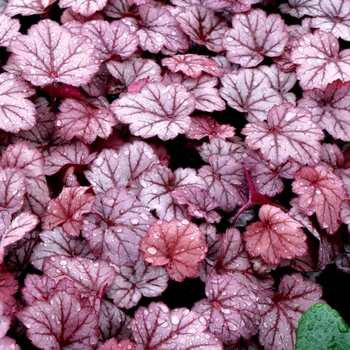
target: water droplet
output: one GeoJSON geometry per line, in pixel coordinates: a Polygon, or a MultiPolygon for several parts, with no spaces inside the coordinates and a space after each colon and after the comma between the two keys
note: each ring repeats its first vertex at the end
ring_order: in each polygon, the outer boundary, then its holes
{"type": "Polygon", "coordinates": [[[149,246],[146,250],[149,254],[154,255],[157,253],[157,249],[156,248],[151,246],[150,248],[149,246]]]}

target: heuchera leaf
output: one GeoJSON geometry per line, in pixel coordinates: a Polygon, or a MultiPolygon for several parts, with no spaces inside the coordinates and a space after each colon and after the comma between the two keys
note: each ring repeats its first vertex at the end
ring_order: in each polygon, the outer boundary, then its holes
{"type": "Polygon", "coordinates": [[[320,16],[322,13],[321,8],[320,10],[319,0],[289,0],[288,3],[281,4],[279,7],[282,13],[287,13],[294,17],[301,18],[305,16],[309,16],[313,17],[320,16]]]}
{"type": "Polygon", "coordinates": [[[212,58],[207,56],[192,54],[186,54],[184,55],[175,55],[169,58],[165,58],[161,60],[162,65],[168,67],[172,72],[176,72],[181,71],[186,75],[193,78],[197,78],[204,72],[214,76],[222,77],[222,72],[220,67],[216,61],[212,58]]]}
{"type": "Polygon", "coordinates": [[[129,0],[121,0],[117,2],[116,2],[112,0],[108,0],[106,5],[103,10],[104,13],[109,17],[117,19],[128,17],[133,17],[138,14],[137,8],[131,5],[129,0]]]}
{"type": "Polygon", "coordinates": [[[312,117],[313,122],[317,123],[336,139],[340,139],[346,141],[350,141],[350,120],[349,122],[350,114],[350,82],[342,83],[342,80],[337,80],[327,86],[324,91],[316,88],[310,91],[304,91],[303,98],[298,100],[298,106],[308,109],[312,113],[313,119],[312,117]]]}
{"type": "Polygon", "coordinates": [[[134,337],[137,342],[142,344],[146,348],[151,349],[166,350],[177,347],[181,344],[181,350],[187,350],[199,348],[205,350],[222,350],[223,346],[213,334],[204,331],[207,329],[207,322],[205,318],[196,312],[183,308],[170,310],[164,303],[160,302],[157,303],[153,302],[146,308],[141,306],[135,313],[134,318],[131,322],[132,331],[134,337]]]}
{"type": "Polygon", "coordinates": [[[227,52],[226,56],[228,60],[234,63],[239,64],[243,67],[254,67],[263,61],[264,56],[273,57],[279,56],[287,43],[289,35],[285,28],[284,20],[277,14],[273,14],[266,16],[266,12],[260,9],[255,9],[246,14],[234,14],[232,21],[232,29],[227,31],[223,40],[223,45],[227,52]]]}
{"type": "Polygon", "coordinates": [[[86,17],[91,15],[98,11],[102,10],[105,6],[107,2],[107,0],[60,0],[58,5],[62,8],[71,7],[72,10],[86,17]]]}
{"type": "Polygon", "coordinates": [[[299,38],[299,45],[292,50],[291,57],[292,62],[298,65],[296,71],[300,86],[305,90],[310,90],[314,88],[318,88],[324,90],[328,84],[338,79],[342,81],[348,81],[350,78],[349,68],[350,70],[350,49],[346,49],[339,52],[339,43],[337,38],[332,34],[317,30],[314,34],[310,33],[304,35],[299,38]]]}
{"type": "Polygon", "coordinates": [[[175,138],[180,133],[186,133],[190,126],[190,114],[195,110],[195,100],[193,95],[187,91],[184,86],[176,84],[171,84],[167,85],[161,82],[149,83],[144,85],[139,93],[127,93],[120,98],[114,101],[111,105],[111,109],[115,114],[119,121],[126,124],[130,124],[130,131],[133,135],[145,138],[156,136],[163,140],[167,140],[175,138]]]}
{"type": "Polygon", "coordinates": [[[86,303],[86,299],[80,297],[63,291],[57,291],[48,301],[35,301],[33,304],[22,309],[19,316],[21,321],[27,328],[27,335],[34,345],[42,349],[58,349],[62,348],[73,349],[89,349],[97,342],[98,334],[96,327],[98,323],[98,316],[90,305],[86,303]]]}
{"type": "Polygon", "coordinates": [[[262,318],[260,323],[259,338],[260,344],[271,350],[280,350],[281,348],[290,349],[294,349],[295,341],[296,337],[295,334],[301,315],[309,309],[309,307],[320,301],[322,290],[319,285],[312,281],[304,281],[301,274],[284,275],[281,281],[277,293],[271,301],[265,300],[265,304],[261,308],[261,314],[262,318]]]}
{"type": "Polygon", "coordinates": [[[140,247],[144,254],[144,260],[152,265],[159,266],[165,265],[170,278],[179,282],[183,281],[186,277],[195,277],[199,271],[199,262],[203,260],[207,251],[207,246],[205,242],[201,237],[202,233],[196,225],[186,220],[178,220],[174,219],[170,221],[160,220],[153,224],[148,231],[148,235],[141,240],[140,247]]]}
{"type": "Polygon", "coordinates": [[[155,221],[153,217],[146,207],[139,202],[134,195],[127,193],[127,189],[120,187],[110,189],[105,193],[98,194],[92,208],[92,213],[86,216],[83,221],[82,234],[89,243],[91,250],[96,257],[109,260],[115,264],[120,266],[125,265],[133,265],[138,260],[139,254],[139,246],[140,239],[146,235],[150,226],[155,221]]]}
{"type": "Polygon", "coordinates": [[[16,36],[19,32],[20,24],[19,20],[10,18],[9,16],[4,13],[0,13],[0,46],[2,46],[7,47],[10,43],[11,39],[16,36]]]}
{"type": "Polygon", "coordinates": [[[5,253],[5,248],[11,244],[14,243],[23,238],[26,233],[34,229],[39,222],[39,218],[35,215],[28,212],[24,212],[15,217],[10,224],[10,214],[6,212],[0,212],[0,264],[2,264],[5,253]]]}
{"type": "Polygon", "coordinates": [[[50,230],[62,224],[63,230],[70,236],[79,236],[83,217],[83,215],[90,212],[93,203],[96,197],[92,193],[88,192],[89,187],[69,187],[63,189],[58,197],[50,201],[42,218],[42,228],[45,230],[50,230]]]}
{"type": "Polygon", "coordinates": [[[17,292],[19,287],[17,281],[12,274],[6,271],[3,264],[0,264],[0,298],[3,309],[3,313],[11,316],[15,315],[11,315],[17,311],[17,304],[16,300],[13,295],[17,292]]]}
{"type": "Polygon", "coordinates": [[[93,20],[85,23],[80,30],[81,34],[91,39],[95,46],[94,53],[96,57],[103,61],[108,59],[116,55],[126,58],[133,54],[136,50],[138,45],[138,38],[136,34],[132,33],[127,25],[120,21],[114,21],[110,23],[102,20],[93,20]]]}
{"type": "Polygon", "coordinates": [[[21,130],[25,130],[32,129],[36,123],[35,113],[36,115],[35,106],[30,100],[26,99],[34,94],[36,90],[21,78],[13,74],[7,73],[0,73],[0,128],[8,132],[17,133],[21,130]]]}
{"type": "Polygon", "coordinates": [[[282,104],[282,98],[279,92],[272,88],[270,79],[259,69],[242,69],[225,75],[221,80],[222,86],[220,89],[220,94],[226,101],[229,106],[241,112],[246,113],[245,117],[250,122],[266,120],[266,112],[272,108],[276,104],[282,104]]]}
{"type": "Polygon", "coordinates": [[[61,113],[57,114],[55,125],[56,127],[56,135],[61,137],[65,140],[70,140],[75,137],[75,138],[84,142],[90,144],[98,137],[106,139],[112,132],[112,127],[116,125],[117,121],[112,112],[105,108],[99,108],[88,104],[84,102],[68,98],[61,103],[59,107],[61,113]]]}
{"type": "Polygon", "coordinates": [[[94,46],[88,38],[81,36],[73,36],[70,31],[57,23],[49,19],[45,19],[30,27],[28,31],[28,35],[20,35],[10,43],[10,50],[14,53],[13,60],[22,70],[22,76],[36,86],[42,86],[54,82],[60,82],[75,86],[89,82],[94,73],[96,73],[99,67],[98,62],[93,56],[94,46]],[[52,60],[47,61],[47,57],[52,57],[52,60]]]}
{"type": "Polygon", "coordinates": [[[12,17],[19,14],[23,16],[28,16],[38,14],[43,14],[47,12],[55,1],[56,0],[9,0],[4,10],[7,15],[12,17]]]}
{"type": "Polygon", "coordinates": [[[267,204],[263,204],[259,211],[259,217],[261,221],[255,222],[246,227],[246,230],[243,235],[243,239],[247,250],[251,256],[260,256],[266,262],[272,264],[279,264],[282,258],[290,260],[296,256],[302,256],[307,252],[306,235],[301,229],[303,226],[298,222],[285,213],[280,208],[267,204]]]}
{"type": "Polygon", "coordinates": [[[185,6],[183,11],[176,15],[176,19],[180,24],[182,30],[189,36],[191,40],[202,46],[206,46],[210,50],[214,52],[220,52],[224,50],[222,43],[223,37],[228,28],[227,23],[224,21],[212,11],[206,7],[198,6],[185,6]]]}
{"type": "Polygon", "coordinates": [[[314,168],[308,167],[306,166],[301,168],[295,175],[295,180],[292,184],[292,190],[299,195],[299,205],[303,213],[310,217],[315,212],[320,225],[330,234],[334,234],[341,224],[340,211],[341,205],[347,196],[341,180],[330,170],[322,166],[318,166],[314,168]]]}
{"type": "Polygon", "coordinates": [[[116,276],[113,283],[106,289],[106,295],[111,299],[113,299],[113,303],[120,308],[124,308],[129,309],[137,305],[142,296],[149,297],[156,297],[162,294],[168,285],[167,283],[169,278],[165,269],[161,267],[148,265],[142,260],[138,260],[135,265],[131,267],[125,266],[114,266],[116,272],[116,276]]]}
{"type": "Polygon", "coordinates": [[[286,162],[289,157],[303,165],[314,165],[318,163],[320,159],[321,146],[320,141],[324,138],[324,134],[319,126],[312,122],[312,117],[309,111],[300,107],[295,107],[289,103],[282,103],[284,104],[274,106],[268,113],[266,122],[255,122],[247,124],[242,130],[242,134],[246,136],[245,142],[251,149],[255,150],[259,149],[264,159],[277,166],[286,162]]]}
{"type": "Polygon", "coordinates": [[[223,275],[211,274],[206,283],[205,291],[207,298],[199,301],[193,306],[192,310],[197,312],[205,317],[208,322],[209,331],[218,337],[218,339],[224,342],[236,342],[242,336],[248,339],[258,332],[259,318],[259,313],[257,307],[257,298],[254,293],[250,291],[245,285],[237,281],[237,279],[228,275],[223,275]]]}

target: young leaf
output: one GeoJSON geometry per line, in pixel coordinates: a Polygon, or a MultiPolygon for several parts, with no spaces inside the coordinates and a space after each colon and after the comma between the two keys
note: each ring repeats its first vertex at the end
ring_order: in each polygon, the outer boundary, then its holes
{"type": "Polygon", "coordinates": [[[130,124],[130,131],[133,135],[145,138],[156,136],[163,140],[167,140],[175,138],[179,133],[186,133],[190,126],[190,116],[195,108],[195,99],[192,93],[189,93],[184,86],[176,84],[171,84],[167,85],[161,82],[156,82],[152,84],[149,83],[144,85],[139,93],[127,93],[120,98],[114,101],[111,105],[111,109],[115,114],[119,121],[126,124],[130,124]]]}
{"type": "Polygon", "coordinates": [[[45,230],[50,230],[57,226],[62,225],[63,230],[70,236],[79,236],[83,217],[84,214],[91,212],[91,208],[95,198],[94,194],[87,192],[90,187],[71,187],[63,189],[58,197],[50,201],[42,218],[42,228],[45,230]]]}
{"type": "Polygon", "coordinates": [[[320,10],[319,0],[289,0],[288,3],[281,4],[279,7],[282,13],[287,13],[291,16],[299,18],[301,18],[305,16],[316,17],[321,15],[322,13],[321,8],[320,10]]]}
{"type": "Polygon", "coordinates": [[[207,251],[207,246],[205,242],[201,237],[202,233],[196,225],[186,220],[178,220],[174,219],[169,221],[160,220],[153,224],[150,228],[147,236],[142,239],[139,246],[144,253],[144,260],[149,263],[156,266],[166,265],[166,269],[171,279],[181,282],[187,277],[195,277],[199,271],[199,262],[203,260],[207,251]]]}
{"type": "Polygon", "coordinates": [[[12,17],[19,14],[23,16],[27,16],[47,13],[52,5],[56,0],[9,0],[6,5],[4,11],[7,15],[12,17]]]}
{"type": "Polygon", "coordinates": [[[223,346],[213,334],[204,331],[207,329],[207,322],[205,318],[196,312],[183,308],[170,310],[164,303],[160,302],[157,303],[153,302],[146,308],[141,306],[135,313],[134,318],[131,322],[132,331],[134,337],[137,342],[142,344],[144,348],[151,349],[166,350],[177,347],[181,344],[181,350],[187,350],[199,348],[205,350],[222,350],[223,346]]]}
{"type": "Polygon", "coordinates": [[[320,141],[324,138],[324,134],[319,126],[312,122],[310,112],[303,108],[295,107],[289,103],[282,103],[284,104],[274,106],[268,113],[266,122],[256,122],[247,124],[242,130],[242,134],[247,136],[245,141],[249,148],[256,150],[259,149],[264,159],[269,161],[276,166],[280,165],[286,162],[289,157],[304,165],[308,164],[313,165],[317,164],[320,159],[321,146],[320,141]]]}
{"type": "Polygon", "coordinates": [[[334,234],[341,224],[340,212],[341,204],[345,200],[346,196],[342,181],[330,170],[322,166],[318,166],[314,168],[308,167],[302,167],[295,175],[295,180],[292,184],[292,188],[293,192],[299,195],[299,205],[303,213],[310,217],[315,212],[320,225],[330,234],[334,234]]]}
{"type": "Polygon", "coordinates": [[[90,16],[96,12],[102,10],[105,6],[108,0],[60,0],[59,3],[60,8],[64,8],[69,7],[75,12],[87,17],[90,16]]]}
{"type": "Polygon", "coordinates": [[[254,67],[263,61],[264,56],[273,57],[281,55],[289,37],[288,33],[285,29],[285,25],[283,19],[277,14],[266,15],[266,12],[260,9],[255,9],[245,14],[234,14],[232,21],[232,28],[227,31],[223,40],[223,45],[227,52],[226,56],[228,60],[234,63],[239,64],[243,67],[254,67]]]}
{"type": "Polygon", "coordinates": [[[57,23],[49,19],[45,19],[32,26],[28,31],[28,35],[19,35],[16,39],[11,42],[10,49],[15,54],[13,58],[14,62],[23,70],[22,76],[36,86],[42,86],[54,82],[60,82],[75,86],[89,82],[94,73],[96,73],[99,67],[93,55],[94,50],[94,46],[88,38],[81,36],[73,36],[70,31],[57,23]],[[46,57],[53,57],[48,61],[46,57]]]}

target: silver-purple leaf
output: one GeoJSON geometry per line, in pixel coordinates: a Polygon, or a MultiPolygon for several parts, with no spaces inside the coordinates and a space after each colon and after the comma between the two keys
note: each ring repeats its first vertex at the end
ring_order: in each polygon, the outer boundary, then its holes
{"type": "Polygon", "coordinates": [[[98,11],[102,10],[105,6],[107,2],[107,0],[60,0],[58,4],[60,8],[63,8],[70,7],[73,11],[78,13],[86,17],[91,15],[98,11]]]}
{"type": "Polygon", "coordinates": [[[19,33],[20,23],[18,19],[13,19],[8,15],[4,13],[0,13],[0,46],[7,47],[10,43],[12,38],[16,36],[19,33]]]}

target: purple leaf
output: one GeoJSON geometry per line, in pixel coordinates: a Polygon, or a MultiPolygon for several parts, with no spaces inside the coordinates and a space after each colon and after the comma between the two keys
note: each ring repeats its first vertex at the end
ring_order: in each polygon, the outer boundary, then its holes
{"type": "Polygon", "coordinates": [[[266,300],[261,313],[262,318],[260,323],[259,338],[260,343],[267,348],[273,350],[280,350],[282,346],[287,349],[293,349],[295,344],[295,334],[298,322],[302,314],[308,310],[311,306],[320,301],[322,293],[321,287],[313,281],[304,281],[301,274],[285,275],[279,284],[278,293],[272,300],[270,299],[266,300]]]}
{"type": "Polygon", "coordinates": [[[176,20],[180,23],[181,29],[189,36],[191,40],[202,46],[206,46],[210,50],[214,52],[219,52],[224,51],[222,43],[223,37],[228,28],[227,23],[224,21],[212,11],[207,8],[200,6],[187,6],[183,8],[183,12],[181,12],[176,16],[176,20]]]}
{"type": "Polygon", "coordinates": [[[206,188],[205,182],[203,178],[197,175],[196,170],[189,168],[184,169],[182,168],[178,168],[173,172],[165,166],[156,165],[142,174],[139,181],[142,188],[138,196],[141,202],[152,210],[156,210],[158,217],[162,219],[169,220],[176,218],[180,218],[187,217],[179,206],[176,206],[174,201],[170,194],[172,190],[188,185],[195,185],[202,188],[206,188]]]}
{"type": "Polygon", "coordinates": [[[20,24],[19,20],[10,18],[10,16],[5,14],[6,13],[0,13],[0,46],[2,46],[7,47],[10,43],[12,38],[18,35],[20,26],[20,24]]]}
{"type": "Polygon", "coordinates": [[[113,0],[108,0],[106,5],[103,10],[104,13],[109,17],[116,19],[118,19],[126,17],[132,17],[137,16],[138,12],[137,7],[135,7],[128,3],[131,1],[125,0],[121,0],[117,2],[113,0]]]}
{"type": "Polygon", "coordinates": [[[56,134],[64,139],[69,141],[75,137],[79,140],[89,144],[95,141],[96,137],[107,138],[112,132],[112,127],[116,125],[117,122],[115,117],[112,112],[105,108],[99,108],[88,104],[84,102],[68,98],[61,103],[59,107],[61,113],[58,113],[55,124],[56,128],[56,134]]]}
{"type": "Polygon", "coordinates": [[[10,338],[5,336],[6,337],[1,338],[0,341],[0,350],[9,350],[7,349],[16,350],[21,350],[21,349],[14,339],[10,338]]]}
{"type": "Polygon", "coordinates": [[[304,35],[299,38],[299,45],[293,49],[291,56],[292,62],[298,65],[296,71],[300,86],[305,90],[310,90],[314,88],[325,89],[327,85],[338,79],[342,81],[346,81],[350,79],[350,50],[348,49],[339,52],[339,43],[336,37],[332,34],[317,30],[314,34],[310,33],[304,35]]]}
{"type": "Polygon", "coordinates": [[[138,44],[138,38],[136,34],[132,33],[127,25],[120,21],[114,21],[110,23],[102,20],[87,21],[82,27],[81,34],[91,39],[95,47],[94,55],[102,61],[103,61],[117,55],[126,58],[132,55],[136,51],[138,44]]]}
{"type": "Polygon", "coordinates": [[[346,141],[350,141],[350,109],[349,105],[350,101],[350,91],[349,93],[350,82],[343,83],[339,80],[337,80],[332,83],[327,85],[327,86],[324,90],[316,89],[309,91],[305,91],[302,98],[298,101],[298,106],[308,109],[312,114],[312,121],[316,123],[326,130],[336,139],[340,139],[346,141]]]}
{"type": "Polygon", "coordinates": [[[8,132],[17,133],[21,130],[26,130],[31,129],[36,125],[35,110],[35,105],[29,100],[27,98],[34,94],[36,90],[21,78],[13,74],[7,73],[0,73],[0,128],[8,132]]]}
{"type": "Polygon", "coordinates": [[[5,248],[11,244],[16,242],[23,238],[26,233],[34,229],[39,222],[38,216],[28,212],[24,212],[15,217],[10,224],[10,215],[6,212],[0,212],[0,264],[2,264],[5,253],[5,248]]]}
{"type": "Polygon", "coordinates": [[[276,104],[282,104],[282,98],[279,92],[272,87],[270,79],[259,69],[241,69],[232,73],[226,74],[221,78],[222,86],[220,90],[221,95],[227,102],[229,106],[239,111],[246,113],[246,119],[250,122],[266,120],[266,112],[272,108],[276,104]]]}
{"type": "Polygon", "coordinates": [[[215,199],[211,198],[208,192],[200,187],[196,186],[187,185],[176,189],[171,192],[171,196],[176,200],[177,204],[183,205],[187,205],[187,210],[190,215],[199,218],[203,218],[209,223],[220,222],[221,218],[219,214],[213,210],[217,208],[219,204],[215,199]]]}
{"type": "Polygon", "coordinates": [[[218,337],[218,339],[224,342],[236,342],[242,336],[247,339],[258,332],[259,320],[259,315],[256,302],[257,298],[254,293],[250,291],[245,285],[239,282],[234,277],[226,275],[214,275],[209,277],[206,283],[206,287],[205,292],[208,299],[203,299],[196,303],[192,309],[205,317],[208,322],[209,331],[218,337]]]}
{"type": "Polygon", "coordinates": [[[151,349],[165,350],[178,347],[181,343],[181,350],[187,350],[200,348],[204,350],[219,350],[223,349],[221,344],[213,334],[204,331],[207,329],[207,322],[205,318],[196,312],[183,308],[170,310],[164,303],[160,302],[156,303],[152,302],[148,308],[140,307],[135,313],[134,318],[131,322],[132,331],[134,337],[137,342],[143,344],[144,348],[151,349]]]}
{"type": "Polygon", "coordinates": [[[59,3],[59,7],[62,8],[70,7],[73,11],[78,13],[86,17],[91,15],[98,11],[102,10],[105,6],[107,2],[107,0],[60,0],[59,3]]]}
{"type": "Polygon", "coordinates": [[[315,212],[320,225],[330,234],[334,234],[341,224],[340,209],[342,203],[346,197],[346,193],[341,181],[333,172],[322,166],[318,166],[314,168],[308,167],[302,167],[295,175],[295,180],[292,184],[292,188],[293,192],[299,195],[299,205],[302,212],[308,216],[310,216],[315,212]]]}
{"type": "Polygon", "coordinates": [[[188,54],[184,55],[175,55],[169,58],[165,58],[161,60],[162,65],[168,67],[170,71],[175,72],[181,71],[186,75],[193,78],[197,78],[204,72],[210,75],[221,77],[223,74],[220,67],[216,61],[212,58],[207,56],[192,54],[188,54]]]}
{"type": "Polygon", "coordinates": [[[119,121],[126,124],[130,124],[130,131],[133,135],[145,138],[156,136],[163,140],[167,140],[175,138],[179,133],[186,133],[190,126],[190,114],[194,111],[195,105],[195,100],[193,95],[187,91],[184,86],[176,84],[171,84],[167,85],[161,82],[150,83],[145,84],[139,93],[127,93],[120,98],[114,101],[111,105],[111,109],[115,114],[119,121]]]}
{"type": "Polygon", "coordinates": [[[294,17],[301,18],[305,16],[309,16],[314,17],[320,16],[322,13],[321,8],[320,10],[319,0],[289,0],[288,3],[282,4],[279,7],[282,13],[287,13],[292,16],[294,17]]]}
{"type": "Polygon", "coordinates": [[[98,71],[98,65],[93,55],[94,47],[91,43],[91,40],[82,36],[73,36],[68,29],[49,19],[45,19],[34,25],[28,31],[28,35],[22,35],[11,41],[10,50],[15,54],[13,58],[15,63],[23,70],[22,75],[25,79],[30,81],[33,85],[40,86],[55,82],[60,82],[75,86],[89,82],[94,73],[98,71]],[[52,57],[51,61],[47,63],[47,57],[52,57]]]}
{"type": "Polygon", "coordinates": [[[318,163],[320,158],[321,146],[320,141],[325,137],[320,127],[311,121],[311,114],[305,108],[295,107],[289,103],[282,103],[284,104],[274,106],[268,113],[267,118],[267,122],[255,122],[247,124],[242,130],[242,134],[247,136],[245,141],[249,148],[256,150],[259,149],[263,157],[274,165],[277,166],[286,162],[289,157],[303,165],[307,164],[314,165],[318,163]]]}
{"type": "Polygon", "coordinates": [[[264,11],[260,9],[255,9],[246,14],[237,14],[233,16],[232,23],[232,28],[227,31],[223,40],[224,47],[227,51],[226,58],[233,63],[239,64],[243,67],[254,67],[263,61],[264,56],[273,57],[280,56],[288,40],[288,36],[283,19],[277,14],[266,15],[264,11]]]}
{"type": "Polygon", "coordinates": [[[279,208],[265,203],[259,210],[259,217],[261,221],[255,222],[246,227],[243,237],[245,244],[247,250],[251,256],[260,256],[266,262],[272,264],[279,264],[282,258],[290,260],[296,256],[303,256],[307,251],[306,236],[302,229],[302,225],[285,213],[279,208]]]}
{"type": "Polygon", "coordinates": [[[132,194],[128,194],[125,188],[120,187],[110,189],[105,193],[98,194],[92,208],[92,213],[86,216],[83,222],[82,233],[84,237],[89,243],[91,250],[96,257],[108,260],[119,266],[126,265],[133,265],[138,260],[139,254],[139,246],[140,239],[146,235],[150,226],[155,220],[149,211],[132,194]]]}
{"type": "Polygon", "coordinates": [[[39,14],[43,14],[47,12],[55,1],[56,0],[9,0],[6,6],[4,11],[7,15],[12,17],[19,14],[23,16],[27,16],[39,14]]]}
{"type": "Polygon", "coordinates": [[[129,309],[137,305],[142,296],[153,298],[162,294],[168,285],[167,283],[169,278],[165,269],[161,267],[148,265],[142,260],[138,260],[135,265],[131,267],[125,266],[114,266],[116,272],[116,276],[113,283],[108,288],[106,291],[107,298],[113,299],[113,303],[120,308],[129,309]]]}
{"type": "Polygon", "coordinates": [[[186,277],[195,277],[199,271],[199,262],[203,260],[207,251],[207,247],[205,241],[201,238],[202,233],[196,225],[186,220],[178,220],[174,219],[170,221],[160,220],[153,224],[149,230],[148,235],[141,240],[140,244],[140,248],[144,253],[144,260],[152,265],[159,266],[165,265],[170,278],[179,282],[183,281],[186,277]]]}
{"type": "Polygon", "coordinates": [[[47,301],[36,301],[33,304],[22,309],[19,316],[21,321],[27,328],[27,335],[34,345],[42,349],[58,349],[63,347],[68,349],[89,349],[97,342],[98,334],[96,327],[98,323],[98,316],[90,305],[86,305],[85,300],[77,296],[63,291],[58,291],[47,301]]]}
{"type": "Polygon", "coordinates": [[[23,174],[15,168],[8,168],[4,169],[0,166],[0,212],[5,211],[10,214],[12,214],[21,209],[24,202],[24,196],[26,191],[25,182],[25,178],[23,174]]]}
{"type": "Polygon", "coordinates": [[[219,203],[219,208],[229,212],[234,210],[238,206],[243,205],[247,199],[244,174],[241,163],[237,163],[233,156],[229,155],[221,155],[216,154],[208,156],[210,165],[201,167],[197,173],[203,178],[207,184],[209,195],[219,203]]]}
{"type": "Polygon", "coordinates": [[[0,303],[3,308],[3,313],[7,315],[11,315],[11,319],[14,318],[12,314],[14,314],[17,310],[17,304],[16,300],[13,295],[18,292],[19,285],[17,281],[11,273],[5,271],[4,265],[0,263],[0,303]]]}
{"type": "Polygon", "coordinates": [[[68,188],[64,188],[58,197],[50,201],[42,218],[42,228],[45,230],[50,230],[62,224],[63,230],[70,236],[79,236],[83,217],[84,214],[91,212],[91,208],[95,198],[93,194],[89,192],[90,188],[88,187],[70,187],[68,188]]]}

